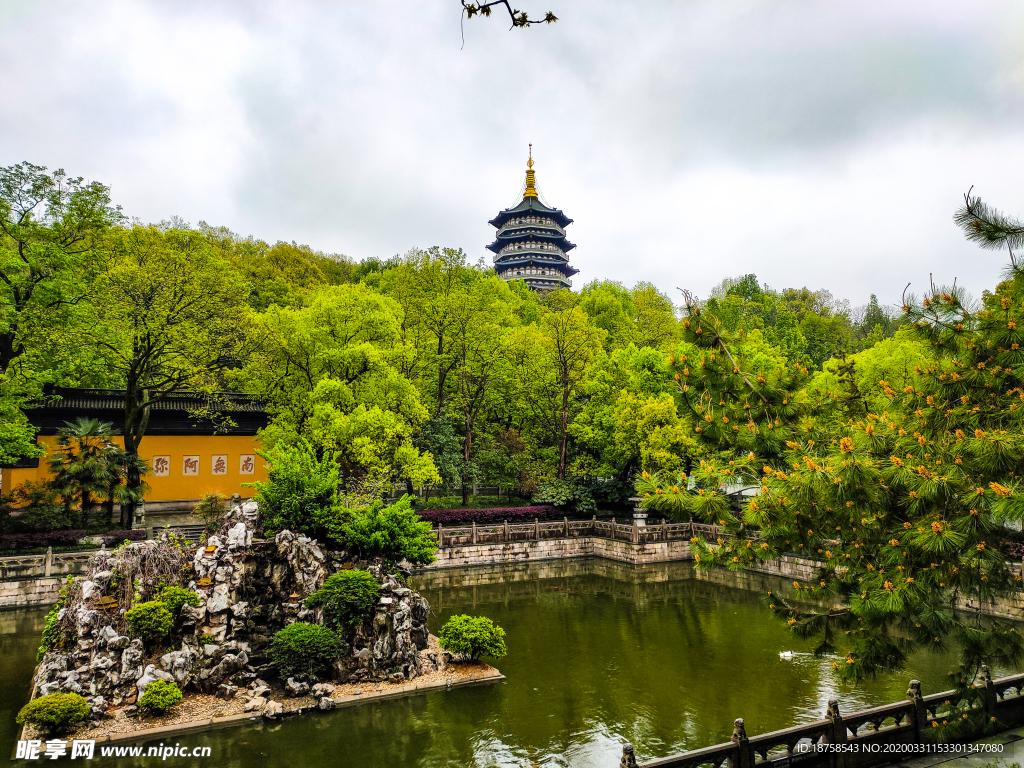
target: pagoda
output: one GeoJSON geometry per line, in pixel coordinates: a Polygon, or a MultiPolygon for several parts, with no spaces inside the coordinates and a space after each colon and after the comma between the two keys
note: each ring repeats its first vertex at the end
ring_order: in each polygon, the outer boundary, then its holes
{"type": "Polygon", "coordinates": [[[522,201],[518,205],[504,210],[488,223],[497,228],[496,239],[486,247],[495,254],[493,258],[496,273],[505,280],[523,280],[533,291],[544,292],[571,288],[569,277],[579,271],[568,263],[567,253],[576,246],[566,239],[565,227],[573,221],[560,210],[548,207],[541,199],[537,190],[531,144],[522,201]]]}

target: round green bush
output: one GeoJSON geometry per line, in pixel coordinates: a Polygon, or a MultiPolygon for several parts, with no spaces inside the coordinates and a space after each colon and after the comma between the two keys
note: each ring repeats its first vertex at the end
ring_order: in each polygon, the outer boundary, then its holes
{"type": "Polygon", "coordinates": [[[144,693],[139,702],[140,706],[155,712],[163,712],[178,703],[184,697],[175,681],[155,680],[147,685],[144,693]]]}
{"type": "Polygon", "coordinates": [[[451,616],[439,633],[440,646],[457,657],[474,661],[485,655],[496,659],[504,656],[507,652],[504,638],[506,633],[501,627],[494,624],[489,618],[464,615],[451,616]]]}
{"type": "Polygon", "coordinates": [[[188,589],[176,586],[170,586],[164,588],[158,596],[158,600],[166,605],[173,614],[177,615],[184,605],[197,606],[202,603],[201,598],[194,592],[188,589]]]}
{"type": "Polygon", "coordinates": [[[162,601],[155,600],[136,605],[127,611],[125,615],[131,633],[145,640],[154,640],[164,636],[173,628],[174,618],[168,606],[162,601]]]}
{"type": "Polygon", "coordinates": [[[84,697],[75,693],[53,693],[32,700],[21,709],[15,721],[20,725],[31,724],[48,733],[62,733],[83,720],[90,714],[90,706],[84,697]]]}
{"type": "Polygon", "coordinates": [[[331,575],[322,586],[306,600],[306,607],[319,607],[323,609],[325,623],[340,630],[344,625],[354,625],[359,623],[370,613],[380,596],[380,585],[369,572],[361,570],[345,570],[331,575]]]}
{"type": "Polygon", "coordinates": [[[331,664],[338,655],[341,645],[340,638],[328,628],[320,625],[297,622],[285,627],[275,634],[268,654],[282,677],[296,676],[306,678],[313,678],[331,664]]]}

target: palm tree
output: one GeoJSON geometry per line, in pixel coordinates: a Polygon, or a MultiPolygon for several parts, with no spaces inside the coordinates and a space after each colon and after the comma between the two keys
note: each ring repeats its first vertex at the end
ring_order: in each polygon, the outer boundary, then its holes
{"type": "Polygon", "coordinates": [[[93,504],[93,495],[109,494],[111,487],[120,484],[121,474],[114,460],[117,452],[124,452],[112,441],[113,435],[112,424],[93,418],[80,417],[74,422],[67,422],[65,426],[58,430],[55,449],[48,460],[50,472],[53,476],[52,485],[63,497],[69,513],[75,501],[79,503],[83,530],[88,528],[88,516],[93,504]]]}

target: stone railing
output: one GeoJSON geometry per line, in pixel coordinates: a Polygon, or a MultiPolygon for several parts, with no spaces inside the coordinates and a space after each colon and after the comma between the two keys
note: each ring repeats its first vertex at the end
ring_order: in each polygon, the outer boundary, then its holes
{"type": "Polygon", "coordinates": [[[51,548],[44,554],[8,556],[0,558],[0,581],[12,581],[30,578],[47,578],[69,574],[76,575],[82,571],[95,553],[95,550],[59,553],[54,553],[51,548]]]}
{"type": "Polygon", "coordinates": [[[500,543],[578,537],[598,537],[641,544],[679,540],[689,540],[696,536],[715,538],[725,535],[719,527],[690,522],[672,523],[662,520],[660,524],[646,525],[616,523],[614,518],[610,521],[600,521],[595,517],[591,520],[535,521],[531,523],[505,523],[463,526],[446,528],[439,524],[435,529],[439,547],[443,548],[486,543],[500,543]]]}
{"type": "Polygon", "coordinates": [[[533,217],[511,219],[507,222],[497,231],[496,235],[500,235],[510,230],[520,229],[534,227],[545,229],[554,230],[564,237],[566,231],[551,219],[542,219],[533,217]]]}
{"type": "MultiPolygon", "coordinates": [[[[830,700],[823,720],[750,737],[746,733],[743,719],[735,720],[732,738],[729,742],[637,764],[632,745],[624,744],[619,768],[697,768],[701,766],[741,768],[794,766],[841,768],[860,768],[896,762],[927,751],[924,745],[935,743],[932,735],[939,724],[946,721],[961,698],[954,690],[922,697],[919,681],[911,680],[906,700],[843,715],[836,700],[830,700]]],[[[959,734],[958,742],[980,737],[996,728],[1005,729],[1024,722],[1024,673],[992,681],[986,666],[977,685],[982,694],[972,706],[968,721],[973,729],[959,734]]]]}
{"type": "Polygon", "coordinates": [[[541,253],[544,255],[556,254],[564,259],[565,254],[559,247],[553,244],[537,241],[511,244],[504,246],[496,255],[496,259],[505,256],[511,253],[525,253],[530,252],[541,253]]]}

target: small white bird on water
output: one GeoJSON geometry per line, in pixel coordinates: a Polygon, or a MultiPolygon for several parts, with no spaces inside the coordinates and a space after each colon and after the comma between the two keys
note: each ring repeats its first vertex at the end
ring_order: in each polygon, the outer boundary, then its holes
{"type": "Polygon", "coordinates": [[[783,651],[779,653],[780,659],[786,660],[790,660],[794,657],[794,653],[791,651],[783,651]]]}

